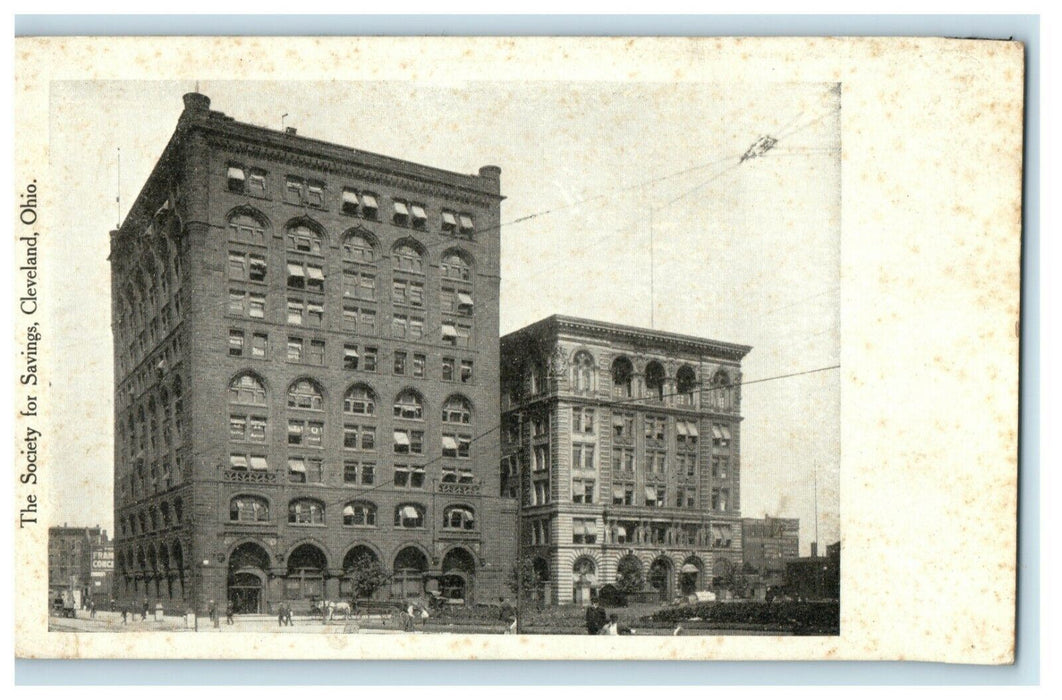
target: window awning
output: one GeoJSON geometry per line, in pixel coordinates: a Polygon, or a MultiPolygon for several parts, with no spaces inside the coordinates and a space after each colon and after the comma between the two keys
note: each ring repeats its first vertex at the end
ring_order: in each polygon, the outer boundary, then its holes
{"type": "Polygon", "coordinates": [[[245,456],[241,455],[231,455],[230,458],[230,467],[234,469],[247,469],[247,460],[245,456]]]}
{"type": "Polygon", "coordinates": [[[695,565],[688,562],[683,564],[681,568],[681,573],[700,573],[700,569],[695,565]]]}
{"type": "Polygon", "coordinates": [[[346,505],[343,510],[343,516],[354,516],[354,508],[350,505],[346,505]]]}
{"type": "Polygon", "coordinates": [[[416,508],[410,505],[406,505],[401,507],[400,513],[402,518],[407,519],[418,519],[420,516],[416,508]]]}
{"type": "Polygon", "coordinates": [[[347,358],[358,358],[359,356],[358,352],[353,348],[346,348],[344,351],[344,356],[347,358]]]}
{"type": "Polygon", "coordinates": [[[423,207],[419,205],[412,205],[411,208],[412,218],[419,220],[424,220],[427,218],[426,213],[423,207]]]}
{"type": "Polygon", "coordinates": [[[441,327],[441,333],[444,338],[449,337],[457,337],[457,332],[455,326],[451,324],[447,324],[443,323],[441,327]]]}
{"type": "Polygon", "coordinates": [[[312,266],[307,266],[308,275],[310,279],[320,280],[324,280],[323,268],[312,266]]]}
{"type": "Polygon", "coordinates": [[[618,537],[628,538],[628,533],[626,527],[622,525],[616,525],[616,533],[618,537]]]}
{"type": "Polygon", "coordinates": [[[649,500],[655,501],[657,496],[655,487],[649,486],[645,486],[645,497],[649,500]]]}
{"type": "Polygon", "coordinates": [[[243,170],[239,168],[230,166],[228,169],[228,179],[242,181],[246,178],[243,170]]]}
{"type": "Polygon", "coordinates": [[[289,470],[293,472],[304,473],[306,472],[305,464],[302,459],[289,459],[289,470]]]}
{"type": "Polygon", "coordinates": [[[408,216],[409,212],[405,203],[400,201],[394,201],[394,207],[395,213],[402,216],[408,216]]]}
{"type": "Polygon", "coordinates": [[[442,220],[444,225],[452,226],[456,226],[457,222],[453,213],[448,211],[444,211],[442,215],[442,220]]]}
{"type": "Polygon", "coordinates": [[[696,422],[691,422],[687,423],[688,427],[689,435],[694,437],[698,437],[699,433],[696,422]]]}
{"type": "Polygon", "coordinates": [[[349,190],[344,189],[342,194],[342,198],[343,204],[352,206],[356,207],[359,203],[358,198],[356,192],[349,190]]]}
{"type": "Polygon", "coordinates": [[[258,471],[268,471],[268,465],[266,457],[256,456],[252,456],[250,459],[250,469],[258,471]]]}
{"type": "Polygon", "coordinates": [[[724,439],[729,440],[731,439],[731,434],[728,427],[726,425],[722,425],[721,428],[724,439]]]}
{"type": "Polygon", "coordinates": [[[624,487],[620,486],[613,486],[612,493],[614,498],[623,498],[625,494],[624,487]]]}
{"type": "Polygon", "coordinates": [[[394,431],[393,436],[395,444],[407,446],[410,445],[409,435],[405,432],[401,431],[394,431]]]}
{"type": "Polygon", "coordinates": [[[676,421],[676,428],[678,435],[685,436],[689,434],[685,421],[676,421]]]}
{"type": "Polygon", "coordinates": [[[712,429],[713,437],[717,439],[723,439],[723,434],[721,430],[719,425],[713,424],[712,429]]]}
{"type": "Polygon", "coordinates": [[[289,262],[287,264],[287,270],[289,275],[298,276],[300,277],[304,275],[303,269],[301,264],[289,262]]]}
{"type": "Polygon", "coordinates": [[[377,202],[374,196],[369,194],[362,194],[362,205],[367,208],[376,209],[378,206],[377,202]]]}
{"type": "Polygon", "coordinates": [[[451,436],[445,436],[445,434],[442,438],[442,444],[445,449],[457,450],[457,442],[455,438],[451,436]]]}
{"type": "Polygon", "coordinates": [[[457,293],[458,300],[461,305],[473,306],[473,301],[471,295],[462,291],[457,293]]]}
{"type": "Polygon", "coordinates": [[[460,215],[460,225],[463,230],[473,230],[473,224],[472,220],[469,216],[465,215],[460,215]]]}

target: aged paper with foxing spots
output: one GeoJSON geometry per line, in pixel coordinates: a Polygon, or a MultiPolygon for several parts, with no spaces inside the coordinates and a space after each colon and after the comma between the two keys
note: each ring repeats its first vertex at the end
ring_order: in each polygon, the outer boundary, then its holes
{"type": "MultiPolygon", "coordinates": [[[[22,469],[27,425],[44,433],[38,448],[38,525],[15,529],[16,649],[21,657],[371,659],[897,659],[985,664],[1013,662],[1015,621],[1019,312],[1022,180],[1024,47],[1016,42],[896,38],[727,39],[723,38],[152,38],[22,38],[16,41],[16,186],[21,194],[34,179],[39,217],[40,308],[32,318],[16,314],[16,347],[25,348],[27,323],[40,322],[38,418],[15,415],[16,472],[22,469]],[[617,100],[643,89],[648,113],[658,108],[659,128],[630,136],[669,152],[703,147],[693,137],[704,127],[676,97],[718,89],[743,113],[737,94],[748,93],[748,109],[761,109],[790,85],[817,85],[839,98],[839,201],[828,222],[839,234],[828,249],[813,248],[782,231],[770,260],[742,260],[737,271],[768,280],[786,265],[805,260],[809,278],[832,264],[836,293],[825,298],[836,323],[827,336],[836,351],[836,410],[821,432],[788,435],[789,445],[820,438],[837,458],[826,500],[842,546],[840,636],[634,636],[612,637],[465,635],[94,633],[47,631],[47,526],[64,523],[71,500],[111,501],[110,474],[84,462],[95,449],[110,455],[111,390],[62,390],[111,373],[109,347],[98,362],[85,346],[85,320],[97,318],[106,343],[110,297],[76,293],[92,261],[106,255],[106,227],[88,231],[59,181],[93,183],[99,196],[82,204],[95,210],[113,207],[113,164],[87,161],[80,148],[146,117],[160,83],[178,84],[182,92],[232,89],[248,102],[215,106],[238,119],[276,85],[314,85],[314,105],[278,105],[269,125],[281,129],[283,111],[350,110],[360,91],[364,113],[378,115],[379,87],[437,88],[475,96],[457,109],[492,116],[526,155],[549,151],[549,138],[505,123],[505,109],[535,86],[582,120],[584,133],[627,128],[586,86],[613,85],[617,100]],[[59,109],[72,90],[84,98],[80,109],[59,109]],[[331,84],[345,87],[330,98],[318,96],[331,84]]],[[[720,254],[711,232],[724,204],[705,202],[703,222],[665,233],[659,255],[692,278],[720,254]]],[[[673,302],[716,308],[753,296],[752,287],[739,287],[692,300],[679,288],[651,304],[675,327],[682,324],[673,302]]],[[[801,319],[819,296],[797,276],[786,283],[809,293],[770,295],[763,314],[801,319]]],[[[773,208],[790,210],[794,222],[812,205],[796,184],[787,193],[735,215],[752,228],[773,208]]],[[[425,114],[412,99],[392,99],[396,130],[420,118],[442,138],[458,117],[425,114]]],[[[515,228],[509,272],[534,265],[535,227],[515,228]]],[[[566,156],[605,172],[625,155],[619,144],[613,153],[574,149],[566,156]]],[[[633,195],[608,201],[639,221],[653,202],[633,195]]],[[[511,296],[516,312],[552,282],[548,275],[511,296]]],[[[589,273],[590,284],[615,282],[629,271],[605,264],[589,273]]],[[[775,118],[739,149],[814,110],[775,118]]],[[[584,217],[572,234],[602,241],[610,235],[584,217]]],[[[615,247],[640,244],[636,227],[615,231],[615,247]]],[[[809,147],[773,154],[794,160],[823,154],[809,147]]],[[[826,330],[794,327],[792,341],[799,344],[826,330]]],[[[25,386],[16,382],[14,414],[24,409],[25,386]]],[[[572,186],[570,207],[593,194],[572,186]]],[[[15,510],[26,506],[27,486],[18,484],[15,510]]],[[[158,145],[144,143],[123,150],[144,149],[157,159],[158,145]]],[[[365,124],[351,117],[349,144],[365,124]]],[[[651,161],[644,163],[646,179],[658,173],[651,161]]],[[[25,292],[25,276],[18,272],[16,291],[25,292]]],[[[766,358],[781,349],[756,348],[766,358]]]]}

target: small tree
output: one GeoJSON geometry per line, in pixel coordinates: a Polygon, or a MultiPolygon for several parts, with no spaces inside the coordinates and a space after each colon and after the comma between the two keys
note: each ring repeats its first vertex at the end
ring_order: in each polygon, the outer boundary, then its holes
{"type": "Polygon", "coordinates": [[[536,586],[539,582],[535,570],[533,557],[526,557],[518,563],[514,563],[509,573],[508,586],[515,597],[522,587],[522,594],[529,599],[536,586]]]}
{"type": "Polygon", "coordinates": [[[381,565],[377,559],[367,554],[362,554],[355,559],[351,568],[346,571],[346,577],[351,583],[354,599],[370,598],[380,589],[390,582],[391,576],[381,565]]]}
{"type": "Polygon", "coordinates": [[[626,557],[618,562],[616,586],[622,591],[626,593],[631,593],[641,591],[644,585],[644,580],[640,563],[632,557],[626,557]]]}

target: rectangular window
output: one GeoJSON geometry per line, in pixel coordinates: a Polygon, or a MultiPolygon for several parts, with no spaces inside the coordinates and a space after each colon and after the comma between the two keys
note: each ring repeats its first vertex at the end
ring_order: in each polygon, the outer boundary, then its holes
{"type": "Polygon", "coordinates": [[[645,416],[645,437],[647,441],[658,443],[663,443],[666,438],[666,434],[667,418],[659,416],[645,416]]]}
{"type": "Polygon", "coordinates": [[[426,355],[414,352],[412,366],[412,377],[421,378],[425,377],[426,355]]]}
{"type": "Polygon", "coordinates": [[[723,511],[728,511],[729,489],[721,488],[713,488],[711,494],[711,506],[712,510],[723,511]]]}
{"type": "Polygon", "coordinates": [[[573,520],[573,544],[592,544],[596,543],[597,536],[596,519],[581,519],[577,518],[573,520]]]}
{"type": "Polygon", "coordinates": [[[267,191],[266,180],[267,172],[260,169],[251,169],[249,172],[246,187],[247,193],[254,196],[263,197],[267,196],[267,191]]]}
{"type": "Polygon", "coordinates": [[[357,192],[353,189],[345,186],[342,191],[341,200],[341,211],[345,214],[353,215],[357,214],[359,207],[359,202],[357,192]]]}
{"type": "Polygon", "coordinates": [[[460,381],[463,383],[470,383],[473,378],[473,360],[462,360],[460,366],[460,381]]]}
{"type": "Polygon", "coordinates": [[[407,353],[402,351],[395,351],[394,356],[393,369],[393,373],[397,375],[403,375],[406,373],[407,353]]]}
{"type": "Polygon", "coordinates": [[[309,205],[317,207],[323,207],[324,203],[324,184],[318,181],[309,180],[307,184],[306,193],[306,200],[309,205]]]}
{"type": "Polygon", "coordinates": [[[572,412],[572,427],[573,433],[592,434],[594,431],[594,409],[590,408],[573,407],[572,412]]]}
{"type": "Polygon", "coordinates": [[[573,479],[572,484],[572,503],[592,504],[595,500],[594,495],[595,493],[596,481],[591,479],[573,479]]]}
{"type": "Polygon", "coordinates": [[[318,328],[323,325],[324,310],[322,302],[308,301],[306,305],[306,311],[307,325],[318,328]]]}
{"type": "Polygon", "coordinates": [[[264,442],[266,439],[266,429],[267,421],[265,417],[259,416],[251,416],[249,420],[249,428],[248,439],[257,442],[264,442]]]}
{"type": "Polygon", "coordinates": [[[308,356],[308,363],[316,365],[325,365],[326,345],[324,340],[315,339],[310,341],[308,356]]]}
{"type": "Polygon", "coordinates": [[[713,436],[712,447],[725,448],[729,448],[732,438],[730,430],[728,425],[716,423],[711,425],[713,436]]]}
{"type": "Polygon", "coordinates": [[[444,457],[468,459],[470,456],[471,435],[461,434],[444,433],[442,436],[442,453],[444,457]]]}
{"type": "Polygon", "coordinates": [[[229,165],[227,169],[227,185],[229,190],[233,192],[240,193],[244,192],[246,179],[243,167],[239,165],[229,165]]]}
{"type": "Polygon", "coordinates": [[[394,454],[423,454],[423,431],[419,431],[400,429],[393,430],[394,454]]]}
{"type": "Polygon", "coordinates": [[[252,336],[251,355],[252,357],[263,358],[267,356],[268,338],[267,334],[261,333],[256,333],[252,336]]]}
{"type": "Polygon", "coordinates": [[[246,438],[247,416],[240,415],[232,415],[230,418],[230,439],[235,440],[243,440],[246,438]]]}
{"type": "Polygon", "coordinates": [[[371,426],[348,424],[344,424],[344,447],[348,449],[371,451],[375,450],[375,427],[371,426]]]}
{"type": "Polygon", "coordinates": [[[246,280],[246,261],[244,253],[230,252],[228,258],[228,270],[230,279],[239,280],[246,280]]]}
{"type": "Polygon", "coordinates": [[[617,442],[629,443],[633,441],[634,433],[634,416],[630,414],[618,413],[613,413],[613,428],[614,440],[617,442]]]}
{"type": "Polygon", "coordinates": [[[720,479],[728,479],[728,473],[729,459],[727,456],[713,455],[712,458],[712,465],[713,477],[720,479]]]}
{"type": "Polygon", "coordinates": [[[625,447],[614,447],[612,451],[613,465],[614,472],[633,473],[635,469],[635,457],[633,448],[625,447]]]}
{"type": "Polygon", "coordinates": [[[442,379],[445,381],[454,381],[455,377],[454,375],[455,369],[455,358],[447,357],[442,357],[442,379]]]}
{"type": "Polygon", "coordinates": [[[676,420],[677,443],[680,448],[692,449],[696,447],[699,433],[696,421],[676,420]]]}
{"type": "Polygon", "coordinates": [[[305,307],[302,301],[298,299],[289,299],[287,302],[287,323],[293,325],[303,325],[305,307]]]}
{"type": "Polygon", "coordinates": [[[420,489],[424,487],[425,479],[425,471],[423,467],[408,465],[395,464],[395,472],[394,483],[396,487],[403,488],[420,489]]]}
{"type": "Polygon", "coordinates": [[[229,356],[239,357],[243,355],[244,347],[244,335],[243,331],[235,330],[230,330],[229,337],[229,356]]]}
{"type": "Polygon", "coordinates": [[[375,474],[376,468],[374,463],[351,461],[344,461],[344,483],[349,484],[374,485],[375,481],[375,474]]]}
{"type": "Polygon", "coordinates": [[[343,368],[346,370],[358,370],[359,356],[357,349],[357,345],[353,344],[344,344],[343,368]]]}
{"type": "Polygon", "coordinates": [[[575,444],[572,448],[572,469],[581,470],[595,470],[595,446],[591,444],[575,444]]]}
{"type": "Polygon", "coordinates": [[[263,257],[256,255],[248,255],[248,277],[249,281],[258,282],[264,282],[266,279],[266,262],[263,257]]]}
{"type": "Polygon", "coordinates": [[[362,367],[365,372],[377,372],[377,365],[378,349],[374,347],[365,347],[362,360],[362,367]]]}
{"type": "Polygon", "coordinates": [[[252,318],[262,319],[265,315],[265,296],[262,294],[250,293],[248,296],[248,315],[252,318]]]}
{"type": "Polygon", "coordinates": [[[286,358],[288,362],[302,362],[304,350],[304,342],[302,338],[294,337],[289,337],[287,343],[287,353],[286,358]]]}
{"type": "Polygon", "coordinates": [[[533,470],[536,472],[548,471],[550,467],[550,454],[548,445],[539,445],[534,447],[533,454],[533,470]]]}
{"type": "Polygon", "coordinates": [[[285,181],[285,201],[295,204],[303,204],[303,182],[301,178],[292,176],[288,176],[285,181]]]}

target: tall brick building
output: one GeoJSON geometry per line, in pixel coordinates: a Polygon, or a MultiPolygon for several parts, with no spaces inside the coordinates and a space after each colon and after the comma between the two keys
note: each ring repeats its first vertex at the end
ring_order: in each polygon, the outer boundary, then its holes
{"type": "Polygon", "coordinates": [[[107,605],[112,597],[113,551],[113,542],[109,539],[107,531],[98,527],[71,527],[65,525],[48,528],[48,585],[53,594],[64,591],[80,591],[82,603],[87,603],[90,597],[97,606],[107,605]]]}
{"type": "Polygon", "coordinates": [[[564,316],[552,316],[502,338],[502,494],[522,496],[521,555],[533,561],[538,598],[550,601],[586,603],[603,585],[613,583],[634,591],[654,591],[659,600],[712,587],[714,579],[737,573],[741,563],[740,475],[741,361],[751,347],[564,316]]]}
{"type": "Polygon", "coordinates": [[[773,582],[779,582],[784,579],[786,563],[799,558],[799,519],[766,517],[761,519],[743,518],[741,523],[743,546],[743,560],[745,572],[758,575],[773,582]]]}
{"type": "Polygon", "coordinates": [[[474,439],[499,423],[498,335],[500,168],[487,165],[476,175],[458,174],[249,124],[210,110],[209,98],[192,92],[164,152],[111,243],[115,392],[115,499],[117,592],[123,599],[156,601],[178,609],[231,600],[239,612],[267,612],[278,602],[351,595],[350,572],[373,559],[394,577],[377,596],[411,597],[434,591],[452,598],[480,600],[504,594],[514,550],[515,500],[500,498],[498,439],[474,439]]]}

